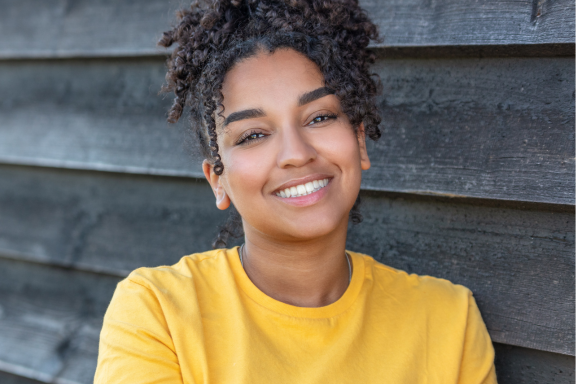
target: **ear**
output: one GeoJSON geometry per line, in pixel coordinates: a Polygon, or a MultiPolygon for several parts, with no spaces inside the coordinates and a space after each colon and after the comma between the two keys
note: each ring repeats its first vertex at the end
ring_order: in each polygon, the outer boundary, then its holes
{"type": "Polygon", "coordinates": [[[360,156],[361,170],[368,170],[371,165],[370,160],[368,156],[366,145],[366,139],[365,130],[363,122],[359,126],[357,133],[358,143],[359,141],[360,156]]]}
{"type": "Polygon", "coordinates": [[[213,166],[208,160],[204,160],[202,166],[204,174],[212,189],[216,198],[216,205],[218,209],[223,210],[227,209],[230,205],[230,199],[224,188],[222,184],[220,175],[214,174],[213,166]]]}

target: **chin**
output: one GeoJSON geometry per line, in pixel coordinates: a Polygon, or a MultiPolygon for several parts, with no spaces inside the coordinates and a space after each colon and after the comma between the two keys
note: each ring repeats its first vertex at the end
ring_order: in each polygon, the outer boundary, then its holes
{"type": "Polygon", "coordinates": [[[324,228],[319,228],[300,228],[294,231],[290,234],[293,239],[298,240],[307,241],[321,238],[328,235],[332,233],[336,230],[336,227],[324,228]]]}
{"type": "Polygon", "coordinates": [[[286,222],[282,223],[281,227],[277,227],[267,226],[267,231],[273,238],[283,238],[287,240],[293,241],[295,240],[306,241],[324,237],[342,229],[342,227],[347,228],[348,218],[347,214],[345,218],[337,218],[327,217],[323,219],[308,219],[304,217],[286,222]],[[275,231],[269,231],[274,227],[275,231]]]}

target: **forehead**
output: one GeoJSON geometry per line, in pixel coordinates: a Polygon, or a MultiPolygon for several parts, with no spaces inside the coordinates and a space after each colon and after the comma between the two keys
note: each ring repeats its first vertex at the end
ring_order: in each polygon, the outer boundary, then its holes
{"type": "Polygon", "coordinates": [[[305,56],[291,49],[278,49],[274,53],[260,52],[255,56],[244,60],[234,66],[226,75],[222,86],[223,102],[225,109],[224,116],[236,110],[251,108],[265,108],[276,103],[286,103],[292,100],[295,104],[299,95],[324,86],[324,78],[318,66],[305,56]]]}

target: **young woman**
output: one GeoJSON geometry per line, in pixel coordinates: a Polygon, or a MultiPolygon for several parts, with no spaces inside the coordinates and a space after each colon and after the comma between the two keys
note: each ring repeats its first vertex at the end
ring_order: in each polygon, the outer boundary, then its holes
{"type": "MultiPolygon", "coordinates": [[[[186,106],[190,106],[192,124],[205,151],[204,173],[214,192],[218,209],[227,209],[233,204],[239,215],[245,243],[239,248],[219,249],[185,256],[174,266],[138,269],[118,285],[104,320],[95,383],[495,383],[494,354],[490,339],[470,290],[445,280],[409,274],[383,265],[368,256],[345,250],[348,221],[359,216],[356,208],[362,171],[371,167],[364,140],[380,136],[375,98],[378,87],[368,68],[374,57],[366,48],[370,39],[378,39],[376,28],[354,0],[296,0],[222,1],[194,6],[180,14],[180,25],[163,36],[163,46],[178,45],[169,61],[168,88],[177,94],[169,119],[177,121],[186,106]]],[[[236,231],[233,219],[216,243],[224,246],[228,233],[236,231]]]]}

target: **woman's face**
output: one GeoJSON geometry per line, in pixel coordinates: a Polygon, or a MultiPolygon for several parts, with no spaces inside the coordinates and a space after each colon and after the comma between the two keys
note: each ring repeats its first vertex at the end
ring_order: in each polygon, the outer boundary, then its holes
{"type": "Polygon", "coordinates": [[[309,240],[326,235],[338,229],[347,228],[348,216],[360,189],[361,171],[370,168],[362,126],[358,138],[342,109],[339,101],[324,85],[323,77],[318,67],[304,56],[291,49],[281,49],[272,54],[262,53],[238,63],[226,75],[222,87],[224,111],[217,121],[219,151],[225,171],[221,176],[215,175],[209,163],[204,162],[204,171],[214,190],[219,208],[226,209],[231,200],[243,218],[245,232],[284,241],[309,240]]]}

